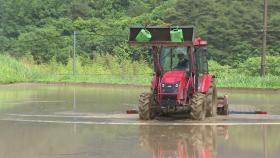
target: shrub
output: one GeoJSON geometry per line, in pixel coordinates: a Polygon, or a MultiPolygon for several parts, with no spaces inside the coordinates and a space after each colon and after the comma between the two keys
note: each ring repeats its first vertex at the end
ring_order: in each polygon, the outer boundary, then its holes
{"type": "MultiPolygon", "coordinates": [[[[255,75],[255,76],[259,75],[260,69],[260,61],[261,61],[260,57],[251,57],[253,58],[248,58],[244,63],[240,64],[240,66],[238,69],[239,71],[245,73],[243,74],[251,75],[255,75]]],[[[280,56],[267,56],[266,59],[266,74],[278,76],[280,76],[280,56]]]]}

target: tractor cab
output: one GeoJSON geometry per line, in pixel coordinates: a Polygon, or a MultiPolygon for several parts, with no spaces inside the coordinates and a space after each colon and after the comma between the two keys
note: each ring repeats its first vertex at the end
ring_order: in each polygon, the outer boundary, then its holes
{"type": "Polygon", "coordinates": [[[161,47],[160,52],[160,63],[163,72],[172,71],[189,71],[190,65],[190,58],[188,52],[188,48],[186,47],[161,47]]]}
{"type": "MultiPolygon", "coordinates": [[[[168,109],[173,108],[172,105],[181,105],[190,103],[190,99],[194,93],[189,93],[186,91],[198,91],[200,87],[199,86],[200,81],[203,76],[206,77],[208,76],[208,71],[207,48],[207,42],[203,40],[203,45],[201,45],[201,39],[199,39],[195,46],[191,47],[185,46],[161,47],[159,54],[159,59],[161,75],[160,92],[159,94],[161,98],[161,104],[164,108],[169,105],[168,109]],[[170,104],[170,100],[174,100],[172,104],[170,104]]],[[[178,106],[177,108],[182,108],[182,106],[178,106]]]]}

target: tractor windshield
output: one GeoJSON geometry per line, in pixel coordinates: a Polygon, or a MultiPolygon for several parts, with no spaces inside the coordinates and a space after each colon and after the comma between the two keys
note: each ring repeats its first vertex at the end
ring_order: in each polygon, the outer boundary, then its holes
{"type": "Polygon", "coordinates": [[[160,63],[162,68],[164,72],[172,70],[184,70],[188,71],[189,69],[189,57],[187,52],[187,47],[162,47],[160,53],[160,63]]]}

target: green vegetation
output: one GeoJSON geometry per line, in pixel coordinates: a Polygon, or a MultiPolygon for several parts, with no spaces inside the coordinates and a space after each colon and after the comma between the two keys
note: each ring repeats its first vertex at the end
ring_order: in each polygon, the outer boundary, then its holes
{"type": "Polygon", "coordinates": [[[232,76],[228,76],[223,78],[218,78],[218,87],[236,87],[243,88],[241,87],[248,88],[280,88],[280,77],[278,76],[271,76],[269,75],[263,78],[264,77],[254,76],[250,76],[242,74],[233,74],[232,76]]]}
{"type": "MultiPolygon", "coordinates": [[[[1,76],[0,78],[0,82],[4,83],[15,82],[33,82],[37,81],[54,82],[77,82],[100,83],[134,84],[146,85],[150,85],[152,70],[143,60],[132,62],[128,60],[122,60],[120,63],[117,58],[110,55],[102,56],[98,56],[92,61],[88,61],[87,64],[82,64],[82,58],[79,58],[77,65],[77,72],[76,76],[73,76],[72,71],[72,60],[68,58],[68,64],[64,65],[53,60],[50,64],[44,64],[38,65],[33,63],[35,62],[24,57],[21,62],[16,60],[11,57],[4,55],[0,55],[0,60],[2,64],[0,71],[1,76]]],[[[248,73],[250,71],[241,71],[237,69],[234,69],[228,66],[222,66],[214,61],[209,61],[209,68],[212,74],[216,74],[218,81],[218,87],[237,87],[260,88],[280,88],[280,79],[279,74],[275,73],[268,75],[263,78],[259,77],[257,73],[254,73],[254,69],[248,73]]],[[[280,68],[280,58],[275,61],[280,68]]],[[[252,67],[253,62],[244,62],[243,65],[247,63],[252,67]]],[[[254,61],[255,58],[251,58],[247,61],[254,61]]],[[[278,59],[275,57],[268,57],[274,59],[278,59]]],[[[277,70],[273,68],[273,72],[277,70]]]]}
{"type": "Polygon", "coordinates": [[[238,68],[234,68],[230,66],[223,66],[214,61],[210,61],[209,64],[209,69],[211,74],[215,74],[218,80],[218,86],[221,87],[238,87],[259,88],[279,88],[280,86],[280,57],[278,56],[268,56],[267,59],[268,63],[269,63],[266,70],[267,74],[265,77],[260,77],[259,74],[259,67],[260,57],[255,57],[249,58],[245,61],[242,63],[240,63],[238,68]]]}
{"type": "Polygon", "coordinates": [[[151,55],[148,48],[135,48],[127,45],[128,26],[137,25],[195,25],[195,36],[199,36],[209,41],[210,63],[210,70],[219,76],[219,86],[228,87],[279,87],[280,67],[279,63],[280,49],[280,14],[279,10],[280,0],[269,0],[269,26],[267,55],[268,53],[267,70],[268,76],[264,78],[257,77],[260,68],[259,61],[261,38],[263,2],[258,0],[245,1],[211,0],[120,0],[33,0],[0,0],[0,53],[12,56],[22,62],[18,62],[6,56],[1,56],[0,82],[41,81],[90,82],[149,84],[151,72],[151,55]],[[72,47],[73,41],[72,36],[74,31],[77,31],[77,53],[79,57],[78,68],[78,76],[72,77],[72,47]]]}

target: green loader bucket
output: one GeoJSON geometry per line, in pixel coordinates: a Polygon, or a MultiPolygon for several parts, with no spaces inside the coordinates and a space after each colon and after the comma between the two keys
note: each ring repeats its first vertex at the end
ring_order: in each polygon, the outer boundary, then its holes
{"type": "Polygon", "coordinates": [[[194,27],[192,26],[140,26],[134,26],[129,29],[128,43],[132,45],[151,46],[188,46],[192,45],[192,42],[194,38],[194,27]]]}
{"type": "Polygon", "coordinates": [[[137,34],[136,39],[137,42],[149,42],[150,41],[152,36],[150,32],[146,29],[141,29],[139,33],[137,34]]]}
{"type": "Polygon", "coordinates": [[[174,42],[183,42],[184,40],[183,33],[182,29],[176,29],[178,28],[171,30],[170,33],[171,41],[174,42]]]}

